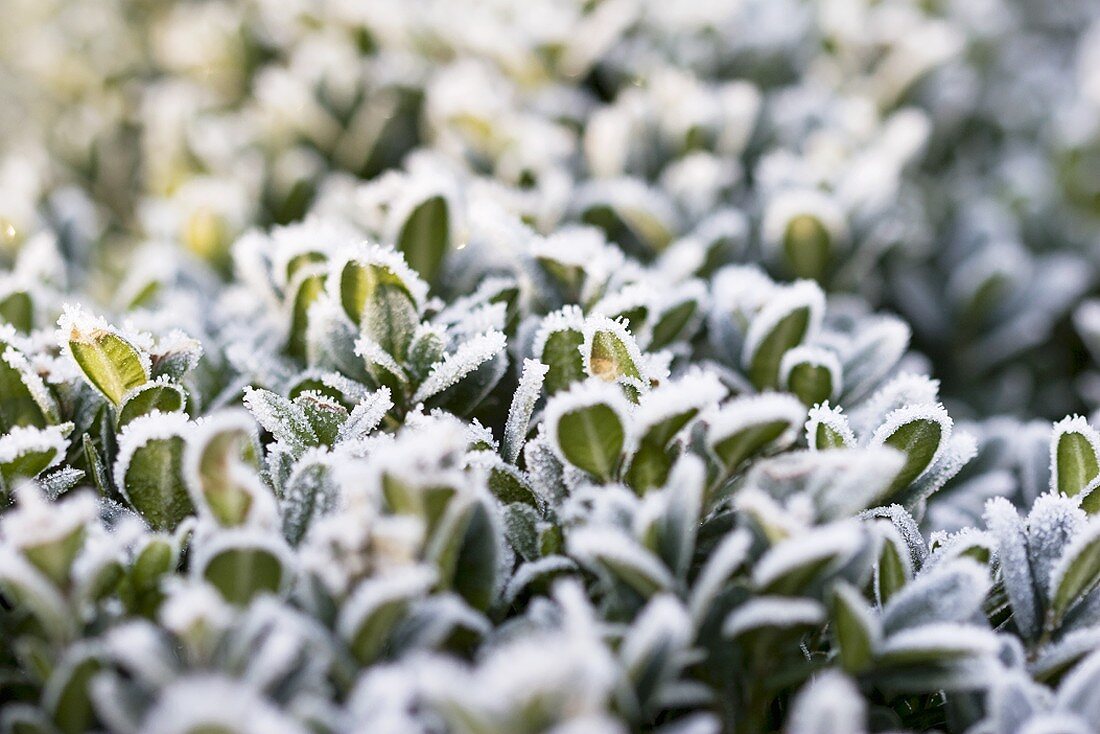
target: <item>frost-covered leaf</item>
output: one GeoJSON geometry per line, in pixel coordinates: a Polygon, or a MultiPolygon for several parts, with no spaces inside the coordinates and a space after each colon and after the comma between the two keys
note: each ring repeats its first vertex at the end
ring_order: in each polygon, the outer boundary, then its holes
{"type": "Polygon", "coordinates": [[[119,438],[119,451],[113,474],[123,496],[153,528],[160,530],[172,530],[193,511],[190,495],[184,482],[182,463],[186,439],[191,430],[191,425],[185,415],[179,413],[163,414],[155,412],[135,419],[126,426],[119,438]]]}
{"type": "Polygon", "coordinates": [[[546,412],[545,425],[555,452],[562,460],[604,481],[609,481],[617,471],[626,440],[628,406],[619,391],[612,387],[592,382],[580,385],[549,401],[546,412]]]}
{"type": "Polygon", "coordinates": [[[800,346],[787,351],[782,358],[779,369],[779,384],[785,391],[794,393],[807,407],[825,403],[830,400],[835,400],[839,393],[843,382],[841,365],[835,354],[827,349],[805,346],[800,346]]]}
{"type": "Polygon", "coordinates": [[[432,283],[449,248],[451,227],[447,201],[441,194],[426,199],[415,207],[405,220],[397,239],[397,248],[401,251],[409,265],[426,280],[432,283]]]}
{"type": "Polygon", "coordinates": [[[268,390],[253,388],[245,388],[244,404],[264,429],[271,433],[276,439],[297,451],[301,451],[308,447],[317,445],[320,440],[315,431],[303,406],[268,390]]]}
{"type": "Polygon", "coordinates": [[[1051,486],[1062,494],[1073,496],[1078,494],[1092,483],[1100,474],[1100,436],[1081,416],[1072,416],[1054,424],[1050,447],[1051,457],[1051,486]]]}
{"type": "Polygon", "coordinates": [[[806,437],[809,447],[814,450],[820,450],[846,447],[850,448],[856,446],[856,439],[846,417],[839,406],[831,408],[827,401],[810,409],[806,426],[806,437]]]}
{"type": "Polygon", "coordinates": [[[1093,590],[1100,581],[1100,523],[1092,522],[1076,535],[1066,548],[1050,575],[1050,606],[1051,624],[1057,626],[1071,606],[1083,596],[1093,590]]]}
{"type": "Polygon", "coordinates": [[[818,286],[811,281],[799,281],[785,289],[777,292],[753,319],[746,336],[742,356],[743,363],[753,384],[760,389],[777,387],[781,361],[788,351],[812,337],[819,327],[824,310],[824,295],[818,286]]]}
{"type": "Polygon", "coordinates": [[[335,262],[328,281],[345,313],[352,322],[360,326],[361,332],[395,358],[403,358],[418,324],[420,309],[426,297],[427,286],[394,251],[377,247],[350,250],[343,258],[335,262]]]}
{"type": "Polygon", "coordinates": [[[933,568],[919,575],[892,596],[883,609],[883,627],[889,636],[901,631],[939,622],[968,622],[979,612],[990,584],[986,569],[969,559],[959,559],[933,568]]]}
{"type": "Polygon", "coordinates": [[[727,473],[733,472],[746,460],[772,447],[782,447],[794,440],[796,431],[805,418],[805,410],[799,401],[789,395],[773,394],[737,398],[724,405],[710,421],[707,441],[714,454],[721,462],[727,473]]]}
{"type": "Polygon", "coordinates": [[[502,457],[509,463],[516,463],[523,445],[526,440],[532,415],[549,368],[541,362],[529,359],[524,361],[519,383],[512,399],[502,438],[502,457]]]}
{"type": "Polygon", "coordinates": [[[1036,589],[1030,567],[1027,546],[1026,526],[1014,507],[1005,498],[997,498],[987,503],[984,516],[987,527],[996,540],[998,564],[1005,589],[1012,607],[1013,619],[1022,634],[1027,638],[1033,637],[1038,631],[1041,621],[1036,589]]]}
{"type": "Polygon", "coordinates": [[[532,349],[534,358],[547,366],[547,373],[544,386],[548,395],[552,395],[566,388],[572,383],[583,379],[586,374],[581,350],[585,339],[584,329],[585,323],[583,312],[577,306],[567,306],[561,310],[553,313],[544,318],[534,340],[532,349]]]}
{"type": "Polygon", "coordinates": [[[361,664],[367,664],[373,661],[384,649],[390,636],[405,614],[411,601],[425,594],[436,580],[435,572],[425,567],[415,567],[399,574],[365,581],[355,591],[344,606],[337,622],[337,627],[342,637],[346,639],[352,652],[361,664]]]}
{"type": "Polygon", "coordinates": [[[886,445],[900,450],[907,455],[906,464],[895,478],[890,491],[899,491],[908,486],[930,468],[937,460],[949,441],[952,429],[952,422],[945,409],[939,404],[923,404],[901,408],[890,413],[883,424],[877,428],[870,442],[874,445],[886,445]]]}
{"type": "Polygon", "coordinates": [[[828,672],[809,683],[795,698],[792,711],[786,729],[786,734],[860,734],[866,731],[866,704],[855,685],[840,673],[828,672]]]}
{"type": "Polygon", "coordinates": [[[881,623],[870,607],[855,588],[845,583],[838,583],[832,590],[831,609],[832,633],[836,642],[842,667],[849,673],[859,673],[870,666],[883,635],[881,623]]]}
{"type": "Polygon", "coordinates": [[[120,406],[127,393],[150,379],[150,358],[103,320],[94,317],[81,309],[68,309],[59,321],[59,331],[62,341],[86,380],[114,405],[120,406]]]}

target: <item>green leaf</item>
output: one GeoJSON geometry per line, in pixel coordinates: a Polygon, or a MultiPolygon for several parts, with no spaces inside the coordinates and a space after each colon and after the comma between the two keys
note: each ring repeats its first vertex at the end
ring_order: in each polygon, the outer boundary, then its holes
{"type": "Polygon", "coordinates": [[[452,588],[466,600],[473,608],[484,611],[492,605],[497,584],[499,537],[499,529],[491,517],[489,508],[483,502],[476,502],[466,524],[463,541],[455,562],[452,588]]]}
{"type": "Polygon", "coordinates": [[[661,349],[684,337],[684,332],[692,324],[699,309],[698,303],[694,300],[687,300],[671,307],[660,314],[653,326],[647,350],[653,351],[661,349]]]}
{"type": "Polygon", "coordinates": [[[625,442],[625,428],[618,412],[608,404],[599,402],[562,412],[554,423],[553,438],[563,459],[573,465],[604,481],[610,481],[615,474],[625,442]]]}
{"type": "Polygon", "coordinates": [[[288,573],[279,554],[266,547],[242,543],[214,553],[202,567],[202,576],[216,588],[228,602],[243,607],[261,593],[278,593],[288,580],[288,573]]]}
{"type": "Polygon", "coordinates": [[[0,321],[11,325],[18,330],[24,333],[28,333],[34,328],[34,305],[30,295],[25,291],[15,291],[0,299],[0,321]]]}
{"type": "Polygon", "coordinates": [[[820,279],[828,267],[832,252],[831,238],[826,228],[815,216],[804,214],[793,217],[788,224],[783,239],[783,250],[788,266],[794,277],[820,279]]]}
{"type": "Polygon", "coordinates": [[[0,477],[3,481],[4,486],[11,487],[17,478],[33,478],[63,458],[68,446],[65,436],[73,427],[70,422],[59,426],[53,426],[43,429],[28,427],[13,428],[9,433],[0,438],[0,477]]]}
{"type": "Polygon", "coordinates": [[[584,335],[579,329],[563,329],[551,333],[547,338],[539,359],[548,369],[544,382],[544,387],[548,395],[552,395],[583,379],[585,375],[583,358],[580,350],[584,342],[584,335]]]}
{"type": "Polygon", "coordinates": [[[92,679],[101,667],[100,662],[90,654],[85,653],[72,660],[67,660],[55,670],[47,687],[47,707],[53,716],[58,729],[65,734],[80,734],[95,728],[96,716],[89,694],[89,687],[92,679]]]}
{"type": "Polygon", "coordinates": [[[834,396],[838,389],[833,383],[833,375],[827,366],[805,362],[801,362],[792,367],[786,378],[786,390],[794,394],[808,407],[822,403],[834,396]]]}
{"type": "Polygon", "coordinates": [[[667,479],[672,465],[672,457],[659,444],[643,438],[638,449],[631,458],[625,476],[625,480],[631,488],[640,493],[644,493],[649,489],[663,485],[667,479]]]}
{"type": "Polygon", "coordinates": [[[187,422],[183,416],[170,422],[173,415],[154,414],[136,419],[128,425],[120,439],[120,450],[114,474],[115,480],[128,502],[155,530],[172,530],[186,517],[193,513],[193,505],[182,476],[182,462],[185,445],[183,435],[187,422]]]}
{"type": "Polygon", "coordinates": [[[1080,599],[1094,589],[1100,581],[1100,523],[1093,521],[1084,532],[1080,532],[1063,554],[1051,575],[1050,606],[1050,617],[1048,628],[1057,628],[1067,611],[1080,599]]]}
{"type": "Polygon", "coordinates": [[[888,417],[887,422],[876,433],[872,443],[893,447],[903,452],[906,456],[906,462],[887,491],[884,500],[908,486],[929,468],[938,454],[941,446],[949,437],[950,421],[942,407],[935,406],[927,411],[929,417],[918,417],[926,411],[910,412],[895,419],[888,417]]]}
{"type": "Polygon", "coordinates": [[[339,289],[340,301],[346,313],[352,321],[360,326],[362,332],[395,358],[404,358],[408,347],[419,321],[418,307],[408,284],[392,269],[384,264],[372,263],[366,264],[353,260],[344,265],[339,275],[339,289]]]}
{"type": "Polygon", "coordinates": [[[589,375],[607,382],[614,382],[626,377],[632,384],[641,384],[642,376],[631,349],[624,338],[630,338],[626,332],[618,333],[610,329],[593,330],[586,339],[587,355],[587,370],[589,375]]]}
{"type": "Polygon", "coordinates": [[[860,673],[872,664],[876,644],[881,637],[881,630],[877,619],[868,605],[856,589],[847,583],[839,582],[833,589],[831,610],[833,626],[832,630],[839,653],[842,667],[850,673],[860,673]]]}
{"type": "Polygon", "coordinates": [[[1084,419],[1079,417],[1070,417],[1055,425],[1051,449],[1053,474],[1051,482],[1055,489],[1065,495],[1073,496],[1079,493],[1100,476],[1100,458],[1097,454],[1097,448],[1100,444],[1100,438],[1084,419]]]}
{"type": "Polygon", "coordinates": [[[406,220],[397,238],[397,247],[404,255],[407,262],[426,280],[432,283],[447,252],[450,240],[450,226],[448,205],[443,196],[438,195],[427,199],[418,205],[406,220]]]}
{"type": "Polygon", "coordinates": [[[770,421],[737,432],[713,444],[714,451],[728,471],[732,471],[746,460],[762,451],[791,427],[787,421],[770,421]]]}
{"type": "Polygon", "coordinates": [[[907,550],[899,546],[900,539],[896,539],[896,533],[887,535],[883,541],[874,575],[877,593],[880,604],[884,605],[899,591],[908,583],[911,571],[907,558],[907,550]]]}
{"type": "Polygon", "coordinates": [[[69,335],[68,344],[74,360],[89,383],[99,390],[114,406],[119,406],[130,391],[146,383],[149,379],[148,365],[137,348],[121,336],[101,328],[94,328],[86,331],[74,326],[69,335]]]}
{"type": "Polygon", "coordinates": [[[435,573],[422,567],[415,567],[406,572],[368,580],[358,587],[342,608],[338,622],[338,628],[342,636],[348,641],[349,649],[361,665],[369,665],[382,655],[390,641],[395,630],[405,617],[411,602],[428,591],[435,579],[435,573]]]}
{"type": "Polygon", "coordinates": [[[56,418],[56,406],[46,406],[52,408],[48,413],[39,402],[48,396],[40,392],[37,400],[28,383],[33,377],[16,365],[25,362],[25,358],[12,347],[0,342],[0,372],[0,433],[5,433],[18,426],[45,427],[50,421],[49,413],[54,413],[56,418]]]}
{"type": "Polygon", "coordinates": [[[764,335],[753,350],[748,363],[748,375],[752,383],[759,389],[776,387],[780,363],[784,354],[804,340],[810,326],[811,314],[809,306],[804,306],[795,309],[780,320],[764,335]]]}
{"type": "Polygon", "coordinates": [[[297,275],[287,290],[291,293],[290,308],[290,321],[287,340],[287,353],[300,359],[305,359],[307,352],[307,332],[309,324],[308,316],[310,307],[325,292],[326,272],[322,265],[303,271],[297,275]]]}
{"type": "Polygon", "coordinates": [[[180,385],[167,381],[159,380],[146,383],[136,388],[128,394],[118,413],[118,424],[120,428],[126,425],[136,418],[157,411],[164,413],[171,413],[182,412],[186,402],[186,396],[183,389],[180,385]]]}
{"type": "Polygon", "coordinates": [[[253,503],[253,489],[244,483],[251,480],[259,486],[259,478],[255,473],[259,450],[251,429],[251,422],[243,412],[208,419],[199,429],[199,433],[190,440],[186,455],[186,476],[193,497],[201,498],[218,522],[225,526],[238,526],[246,520],[253,503]]]}

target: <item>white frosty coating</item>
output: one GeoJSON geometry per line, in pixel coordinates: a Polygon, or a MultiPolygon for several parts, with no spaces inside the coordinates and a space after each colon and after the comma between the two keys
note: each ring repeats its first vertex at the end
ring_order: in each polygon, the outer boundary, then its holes
{"type": "Polygon", "coordinates": [[[619,290],[609,293],[600,299],[590,310],[590,315],[612,318],[639,307],[652,310],[655,287],[650,283],[630,283],[625,285],[619,290]]]}
{"type": "Polygon", "coordinates": [[[455,352],[444,355],[443,359],[432,367],[431,372],[417,390],[413,397],[413,402],[419,402],[438,394],[455,385],[482,365],[502,353],[506,345],[506,337],[502,332],[493,330],[476,336],[461,344],[455,352]]]}
{"type": "Polygon", "coordinates": [[[401,601],[408,601],[426,594],[437,580],[437,572],[432,568],[425,566],[414,566],[382,577],[370,579],[362,583],[352,594],[342,607],[337,622],[337,631],[346,640],[353,640],[366,617],[388,604],[401,601]]]}
{"type": "Polygon", "coordinates": [[[37,568],[28,561],[25,556],[14,547],[6,543],[0,543],[0,581],[10,588],[19,589],[21,602],[27,606],[51,633],[64,637],[71,634],[77,620],[70,610],[70,606],[62,596],[60,590],[37,568]]]}
{"type": "Polygon", "coordinates": [[[428,294],[428,286],[408,264],[402,254],[390,246],[364,244],[342,247],[334,255],[328,280],[329,292],[338,304],[341,300],[340,293],[341,273],[350,262],[363,266],[380,266],[391,271],[408,290],[418,311],[424,308],[428,294]]]}
{"type": "Polygon", "coordinates": [[[958,431],[951,435],[945,446],[942,454],[935,463],[914,483],[913,498],[907,501],[910,506],[915,502],[926,498],[940,489],[950,480],[961,471],[964,466],[977,456],[978,450],[977,439],[967,431],[958,431]]]}
{"type": "Polygon", "coordinates": [[[829,398],[835,398],[843,383],[843,370],[836,353],[830,349],[811,345],[801,345],[788,350],[781,359],[779,369],[779,381],[782,386],[788,384],[791,372],[798,364],[807,364],[817,367],[823,367],[829,372],[832,386],[832,392],[829,398]]]}
{"type": "Polygon", "coordinates": [[[1086,418],[1076,414],[1064,418],[1053,425],[1051,430],[1050,449],[1050,488],[1056,491],[1059,485],[1059,478],[1057,462],[1058,446],[1062,437],[1067,434],[1072,433],[1078,434],[1085,438],[1097,459],[1100,460],[1100,434],[1090,426],[1086,418]]]}
{"type": "Polygon", "coordinates": [[[828,401],[824,403],[815,406],[809,410],[805,433],[808,446],[811,450],[815,451],[819,449],[816,443],[816,439],[819,427],[823,425],[842,437],[845,447],[854,448],[857,443],[855,436],[840,406],[831,407],[828,401]]]}
{"type": "Polygon", "coordinates": [[[994,537],[988,532],[971,527],[966,527],[956,532],[950,534],[943,531],[935,531],[931,534],[929,542],[932,549],[925,563],[925,567],[930,568],[938,564],[964,556],[969,550],[982,549],[988,552],[991,558],[996,554],[996,542],[994,537]]]}
{"type": "Polygon", "coordinates": [[[992,656],[996,654],[1000,648],[1000,642],[990,630],[978,626],[946,622],[936,622],[902,630],[888,636],[882,646],[880,654],[884,657],[923,653],[947,660],[963,657],[992,656]]]}
{"type": "Polygon", "coordinates": [[[302,407],[287,399],[268,390],[246,387],[244,391],[243,404],[261,425],[280,441],[289,446],[301,448],[301,436],[307,436],[312,443],[317,441],[316,435],[302,407]]]}
{"type": "Polygon", "coordinates": [[[713,314],[715,318],[728,319],[731,314],[750,314],[762,308],[781,289],[756,265],[732,265],[721,268],[712,278],[713,314]]]}
{"type": "Polygon", "coordinates": [[[807,280],[799,280],[789,285],[775,288],[770,296],[753,318],[746,334],[742,354],[742,362],[745,367],[749,367],[761,344],[772,332],[780,321],[798,309],[807,308],[809,312],[808,324],[803,338],[803,342],[811,342],[819,331],[825,308],[825,299],[823,291],[815,281],[807,280]]]}
{"type": "Polygon", "coordinates": [[[989,577],[986,568],[968,557],[924,570],[891,597],[884,608],[882,618],[885,629],[890,632],[938,621],[968,621],[971,616],[980,610],[990,585],[989,577]]]}
{"type": "MultiPolygon", "coordinates": [[[[1049,587],[1052,592],[1052,572],[1074,539],[1080,537],[1088,522],[1088,516],[1078,505],[1078,500],[1051,491],[1036,498],[1026,519],[1028,548],[1033,576],[1042,595],[1049,587]]],[[[1053,597],[1046,595],[1048,601],[1053,597]]]]}
{"type": "Polygon", "coordinates": [[[683,604],[672,594],[658,594],[650,600],[634,621],[619,650],[619,656],[628,672],[638,672],[648,663],[652,662],[652,656],[656,653],[664,656],[666,660],[675,660],[690,644],[694,635],[694,629],[683,604]]]}
{"type": "Polygon", "coordinates": [[[639,574],[661,589],[668,590],[675,588],[675,580],[657,556],[626,535],[609,527],[582,527],[570,533],[567,544],[570,554],[593,569],[599,571],[607,568],[626,567],[639,574]]]}
{"type": "Polygon", "coordinates": [[[169,588],[167,596],[157,612],[157,618],[161,625],[182,639],[198,625],[215,632],[227,628],[234,618],[234,610],[214,587],[205,583],[194,583],[183,581],[169,588]]]}
{"type": "Polygon", "coordinates": [[[152,441],[177,437],[186,438],[195,427],[186,414],[180,413],[165,413],[155,410],[150,413],[133,419],[123,429],[118,438],[119,450],[114,469],[114,476],[121,491],[129,502],[130,498],[127,492],[125,478],[131,461],[135,452],[152,441]]]}
{"type": "Polygon", "coordinates": [[[595,336],[600,333],[609,333],[624,346],[629,357],[640,376],[639,378],[621,376],[617,381],[634,386],[640,391],[649,390],[649,380],[648,363],[644,360],[636,341],[622,320],[614,320],[605,316],[592,316],[585,320],[583,331],[584,340],[580,348],[584,371],[591,376],[596,376],[591,360],[595,336]]]}
{"type": "MultiPolygon", "coordinates": [[[[56,402],[42,378],[30,363],[24,353],[10,345],[0,356],[7,365],[19,372],[21,380],[30,393],[35,403],[47,418],[51,420],[57,420],[58,410],[56,402]]],[[[0,341],[6,341],[1,336],[0,341]]]]}
{"type": "Polygon", "coordinates": [[[355,404],[371,398],[374,394],[370,388],[337,372],[325,372],[319,376],[322,384],[338,391],[347,399],[355,404]]]}
{"type": "Polygon", "coordinates": [[[287,288],[287,269],[290,261],[299,256],[309,253],[318,253],[329,257],[343,249],[355,247],[363,239],[361,234],[344,222],[334,218],[328,218],[310,215],[305,220],[273,228],[270,235],[272,281],[281,288],[287,288]]]}
{"type": "Polygon", "coordinates": [[[866,704],[855,684],[842,674],[834,670],[827,670],[817,677],[795,697],[786,730],[790,734],[824,734],[829,733],[862,734],[866,732],[866,704]]]}
{"type": "Polygon", "coordinates": [[[291,582],[296,568],[297,558],[282,537],[266,528],[243,526],[223,528],[209,524],[199,525],[193,545],[194,555],[190,570],[192,580],[197,583],[204,582],[203,575],[208,564],[216,557],[226,551],[237,549],[249,550],[253,549],[265,551],[277,558],[282,569],[280,582],[285,589],[291,582]]]}
{"type": "MultiPolygon", "coordinates": [[[[610,407],[617,417],[624,430],[624,441],[630,438],[630,418],[632,409],[619,387],[594,378],[574,384],[567,390],[554,395],[548,402],[543,416],[543,429],[555,453],[562,462],[569,464],[558,442],[558,423],[567,414],[600,404],[610,407]]],[[[624,451],[630,448],[624,445],[624,451]]]]}
{"type": "Polygon", "coordinates": [[[57,465],[64,457],[68,446],[67,433],[73,429],[71,422],[39,429],[31,426],[15,426],[6,434],[0,437],[0,464],[7,464],[31,452],[44,452],[53,449],[54,455],[46,468],[57,465]]]}
{"type": "Polygon", "coordinates": [[[223,729],[241,734],[307,734],[307,729],[271,704],[259,691],[247,683],[214,673],[179,678],[163,690],[142,723],[142,734],[185,734],[200,729],[223,729]]]}
{"type": "Polygon", "coordinates": [[[722,628],[723,635],[730,638],[735,638],[752,631],[763,628],[786,628],[808,626],[817,626],[824,622],[826,614],[824,606],[816,600],[787,597],[760,596],[752,599],[733,611],[726,619],[722,628]]]}
{"type": "Polygon", "coordinates": [[[340,427],[337,440],[339,442],[363,439],[381,423],[387,412],[394,407],[389,388],[383,386],[376,391],[361,399],[353,409],[344,424],[340,427]]]}
{"type": "Polygon", "coordinates": [[[381,367],[404,383],[408,381],[405,371],[383,347],[365,335],[361,335],[354,343],[354,353],[363,358],[368,366],[375,365],[381,367]]]}
{"type": "Polygon", "coordinates": [[[890,373],[907,350],[911,336],[910,327],[899,318],[887,316],[877,316],[868,320],[852,340],[851,349],[845,355],[846,378],[848,383],[846,387],[847,399],[854,400],[859,399],[881,379],[890,373]],[[855,360],[858,355],[864,356],[857,364],[855,360]],[[870,358],[866,357],[868,350],[872,351],[870,358]]]}
{"type": "Polygon", "coordinates": [[[941,433],[938,446],[932,458],[920,476],[924,476],[934,468],[943,454],[951,439],[953,424],[952,420],[944,407],[938,403],[927,403],[907,406],[893,411],[887,415],[885,421],[876,429],[869,442],[871,446],[882,445],[900,428],[914,421],[927,420],[939,424],[941,433]]]}
{"type": "Polygon", "coordinates": [[[765,587],[776,580],[800,567],[813,565],[817,562],[832,558],[834,564],[842,563],[858,550],[865,538],[858,525],[852,522],[844,521],[812,529],[798,537],[787,539],[770,549],[757,563],[753,570],[754,584],[758,587],[765,587]]]}
{"type": "MultiPolygon", "coordinates": [[[[1100,542],[1100,520],[1092,520],[1075,535],[1051,570],[1048,595],[1048,599],[1054,599],[1055,595],[1073,564],[1078,561],[1092,548],[1100,542]]],[[[1097,578],[1093,577],[1089,579],[1092,583],[1082,588],[1085,596],[1094,589],[1097,578]]],[[[1081,597],[1071,600],[1070,605],[1067,609],[1080,600],[1081,597]]],[[[1042,579],[1036,579],[1037,583],[1042,583],[1042,579]]]]}
{"type": "Polygon", "coordinates": [[[178,673],[174,666],[179,662],[165,636],[155,626],[144,620],[131,620],[109,630],[104,635],[103,644],[111,660],[139,680],[150,683],[159,687],[170,683],[178,673]]]}
{"type": "Polygon", "coordinates": [[[694,368],[672,381],[665,382],[641,396],[639,404],[635,411],[635,427],[641,432],[673,416],[693,408],[701,412],[715,405],[727,395],[728,391],[717,375],[710,371],[694,368]]]}
{"type": "Polygon", "coordinates": [[[575,331],[582,334],[585,326],[585,317],[579,306],[573,305],[568,305],[557,311],[551,313],[543,318],[532,344],[532,356],[542,361],[547,340],[555,333],[562,331],[575,331]]]}
{"type": "Polygon", "coordinates": [[[186,370],[190,370],[197,366],[204,352],[202,344],[199,340],[191,337],[179,329],[172,329],[166,334],[157,338],[152,350],[153,354],[185,354],[187,358],[186,370]]]}
{"type": "Polygon", "coordinates": [[[514,602],[521,592],[534,580],[544,575],[561,572],[574,571],[577,567],[575,562],[566,556],[550,555],[520,565],[508,581],[503,593],[504,602],[510,603],[514,602]]]}
{"type": "MultiPolygon", "coordinates": [[[[63,307],[63,312],[57,321],[58,327],[56,337],[63,353],[74,365],[76,363],[71,351],[70,340],[89,340],[98,332],[108,332],[122,339],[134,347],[146,378],[150,377],[151,361],[146,349],[141,348],[142,343],[150,344],[152,338],[147,335],[128,333],[111,325],[103,318],[92,313],[79,304],[66,303],[63,307]]],[[[98,392],[98,388],[79,370],[84,379],[98,392]]]]}
{"type": "Polygon", "coordinates": [[[708,444],[712,446],[746,429],[768,423],[781,421],[787,423],[788,427],[781,436],[774,441],[772,445],[785,445],[793,441],[806,416],[806,409],[798,399],[786,393],[765,393],[757,395],[738,397],[725,404],[709,419],[708,444]]]}
{"type": "Polygon", "coordinates": [[[1033,582],[1028,555],[1024,522],[1010,502],[1001,496],[987,502],[984,514],[985,523],[996,540],[998,561],[1005,588],[1012,606],[1015,622],[1025,637],[1031,637],[1037,632],[1039,621],[1033,582]]]}
{"type": "Polygon", "coordinates": [[[689,600],[689,607],[691,618],[696,626],[702,623],[713,601],[730,578],[746,562],[753,538],[746,529],[738,529],[726,535],[710,554],[698,575],[692,588],[689,600]]]}
{"type": "Polygon", "coordinates": [[[77,530],[91,524],[97,515],[97,502],[91,493],[82,491],[70,494],[60,501],[47,501],[37,486],[31,481],[18,486],[15,491],[17,507],[9,510],[0,518],[0,540],[16,548],[22,549],[45,545],[64,539],[77,530]]]}
{"type": "Polygon", "coordinates": [[[476,334],[494,330],[501,331],[506,327],[507,319],[507,304],[503,302],[493,302],[476,305],[462,314],[460,318],[451,325],[451,339],[457,341],[476,334]]]}
{"type": "Polygon", "coordinates": [[[838,202],[832,197],[817,189],[789,189],[772,196],[766,206],[761,227],[762,242],[774,256],[781,248],[790,222],[798,216],[811,216],[821,224],[829,235],[831,246],[836,247],[846,244],[848,237],[846,217],[838,202]]]}
{"type": "Polygon", "coordinates": [[[1075,666],[1060,683],[1056,696],[1056,707],[1066,711],[1073,711],[1086,715],[1090,722],[1095,726],[1096,698],[1096,682],[1100,674],[1100,653],[1094,652],[1075,666]]]}
{"type": "Polygon", "coordinates": [[[541,394],[543,382],[550,367],[534,359],[524,359],[522,372],[510,406],[502,438],[502,457],[507,463],[515,464],[527,435],[535,405],[541,394]]]}
{"type": "Polygon", "coordinates": [[[864,435],[872,433],[892,411],[912,404],[936,403],[939,399],[939,381],[932,379],[925,375],[903,373],[892,379],[884,386],[875,392],[872,397],[859,406],[853,413],[852,418],[857,433],[864,435]]]}

